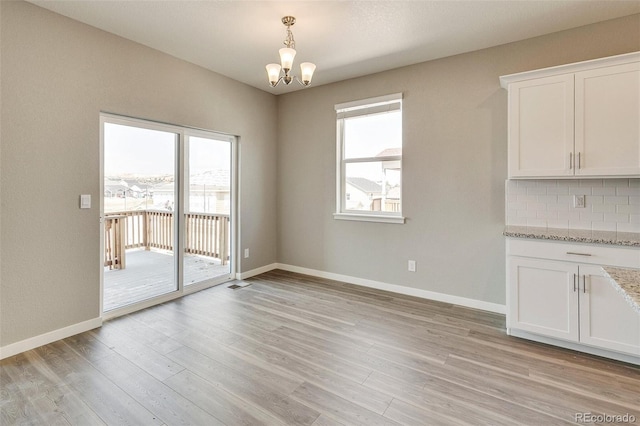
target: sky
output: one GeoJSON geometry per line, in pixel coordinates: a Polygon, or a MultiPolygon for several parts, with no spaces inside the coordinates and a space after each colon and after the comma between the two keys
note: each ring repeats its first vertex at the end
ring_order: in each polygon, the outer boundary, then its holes
{"type": "Polygon", "coordinates": [[[401,112],[397,111],[392,113],[377,114],[354,117],[345,119],[345,138],[348,142],[345,147],[345,158],[369,157],[373,157],[385,149],[390,148],[402,147],[402,137],[401,112]]]}
{"type": "MultiPolygon", "coordinates": [[[[359,116],[345,119],[345,145],[344,150],[346,159],[369,157],[374,157],[385,149],[402,147],[402,134],[401,111],[397,112],[359,116]]],[[[352,163],[347,165],[347,177],[363,177],[375,182],[380,182],[382,178],[381,165],[378,161],[374,163],[352,163]]],[[[400,183],[400,173],[392,171],[387,171],[387,182],[392,186],[400,183]]]]}
{"type": "MultiPolygon", "coordinates": [[[[104,136],[104,158],[105,176],[114,176],[126,174],[153,176],[175,174],[176,144],[179,136],[175,133],[141,128],[110,123],[105,123],[104,136]]],[[[401,112],[395,113],[375,114],[345,119],[345,133],[346,139],[345,158],[374,157],[386,148],[402,147],[401,112]]],[[[189,145],[189,167],[191,176],[210,170],[230,170],[230,142],[200,137],[188,137],[189,145]]],[[[379,163],[361,163],[349,166],[350,175],[365,177],[373,181],[381,181],[381,169],[379,163]]],[[[400,174],[388,173],[389,184],[399,183],[400,174]]]]}
{"type": "MultiPolygon", "coordinates": [[[[104,164],[105,176],[112,176],[125,174],[144,175],[175,175],[176,144],[178,139],[177,134],[169,132],[146,129],[109,123],[105,123],[104,134],[104,164]]],[[[189,166],[191,174],[197,174],[208,170],[223,169],[230,170],[230,142],[198,137],[189,137],[189,166]]]]}

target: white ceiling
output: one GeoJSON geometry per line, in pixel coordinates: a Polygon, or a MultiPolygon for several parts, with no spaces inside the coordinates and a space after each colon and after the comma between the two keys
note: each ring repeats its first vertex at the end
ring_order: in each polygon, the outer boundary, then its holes
{"type": "Polygon", "coordinates": [[[532,1],[527,0],[471,1],[446,0],[434,1],[234,1],[227,0],[121,1],[112,0],[92,1],[28,0],[39,6],[167,53],[263,90],[278,94],[302,88],[294,83],[287,87],[269,88],[264,67],[268,62],[279,62],[278,51],[285,37],[285,27],[280,21],[282,16],[294,15],[298,22],[291,28],[295,37],[297,54],[294,66],[306,61],[313,62],[318,66],[311,85],[315,86],[520,40],[640,12],[640,1],[604,0],[554,0],[532,1]]]}

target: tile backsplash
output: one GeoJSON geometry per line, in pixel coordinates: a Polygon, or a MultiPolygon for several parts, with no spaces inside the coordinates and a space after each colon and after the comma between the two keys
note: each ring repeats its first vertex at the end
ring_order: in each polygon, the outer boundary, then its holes
{"type": "Polygon", "coordinates": [[[640,232],[640,178],[629,179],[529,180],[507,180],[505,189],[506,199],[506,225],[535,226],[566,229],[583,229],[603,231],[640,232]],[[585,195],[585,208],[574,208],[573,195],[585,195]]]}

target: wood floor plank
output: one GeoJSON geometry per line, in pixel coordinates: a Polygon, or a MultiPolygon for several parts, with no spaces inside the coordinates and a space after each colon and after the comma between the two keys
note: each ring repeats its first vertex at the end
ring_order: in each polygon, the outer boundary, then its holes
{"type": "Polygon", "coordinates": [[[282,420],[257,406],[240,398],[233,394],[226,391],[221,387],[213,384],[188,370],[186,370],[167,379],[165,383],[177,392],[183,395],[187,395],[193,402],[220,420],[227,425],[242,425],[246,426],[263,425],[287,425],[282,420]]]}
{"type": "Polygon", "coordinates": [[[640,367],[508,336],[503,315],[277,270],[244,280],[249,286],[233,290],[225,284],[103,323],[103,327],[0,361],[0,423],[10,425],[176,425],[180,424],[243,425],[297,425],[338,426],[386,424],[528,426],[577,424],[575,413],[633,415],[640,424],[640,367]]]}
{"type": "Polygon", "coordinates": [[[93,336],[111,348],[116,352],[126,357],[141,368],[159,380],[167,378],[183,370],[185,368],[177,362],[169,359],[165,356],[155,351],[153,347],[148,346],[129,336],[123,333],[113,324],[106,324],[101,329],[91,332],[93,336]]]}
{"type": "Polygon", "coordinates": [[[292,398],[317,410],[326,416],[351,425],[375,426],[382,425],[400,425],[395,422],[371,411],[363,408],[334,394],[312,384],[305,382],[291,394],[292,398]]]}
{"type": "MultiPolygon", "coordinates": [[[[296,389],[302,381],[296,378],[287,372],[281,373],[263,362],[252,357],[244,356],[231,349],[227,346],[216,345],[215,342],[205,339],[200,339],[184,343],[188,354],[192,350],[214,361],[218,364],[231,370],[240,371],[245,375],[250,377],[257,382],[268,383],[270,388],[285,395],[296,389]]],[[[185,353],[179,350],[169,356],[176,359],[180,359],[180,354],[185,353]]]]}
{"type": "Polygon", "coordinates": [[[52,404],[52,410],[62,413],[66,420],[72,425],[76,425],[97,426],[106,424],[94,411],[89,408],[87,404],[83,401],[83,396],[76,391],[70,386],[57,386],[46,393],[46,398],[50,400],[52,404]]]}
{"type": "Polygon", "coordinates": [[[85,359],[89,361],[112,355],[114,351],[109,347],[97,339],[90,333],[81,333],[64,339],[64,342],[68,344],[69,347],[85,359]]]}
{"type": "Polygon", "coordinates": [[[329,417],[323,414],[321,414],[312,425],[313,426],[345,426],[345,424],[341,423],[336,420],[329,417]]]}
{"type": "Polygon", "coordinates": [[[286,346],[280,350],[253,342],[242,340],[232,345],[232,348],[261,359],[265,362],[283,371],[288,371],[304,380],[358,405],[379,414],[384,412],[392,399],[390,395],[364,387],[358,382],[332,372],[325,362],[325,368],[301,358],[289,355],[286,346]]]}
{"type": "Polygon", "coordinates": [[[145,371],[118,353],[114,353],[110,356],[98,360],[93,363],[94,367],[144,407],[155,414],[164,424],[177,425],[200,425],[223,426],[223,422],[201,408],[186,397],[176,392],[168,386],[145,371]]]}
{"type": "Polygon", "coordinates": [[[287,396],[273,389],[277,384],[254,377],[250,377],[189,348],[182,348],[171,353],[167,356],[178,359],[191,371],[215,385],[220,386],[225,390],[267,411],[287,424],[311,425],[320,414],[306,405],[298,403],[287,396]]]}
{"type": "Polygon", "coordinates": [[[32,362],[38,364],[38,368],[45,370],[43,374],[52,377],[58,376],[61,382],[67,384],[77,392],[85,403],[107,424],[137,425],[142,424],[159,425],[163,423],[152,413],[139,404],[125,392],[94,368],[86,361],[74,352],[63,342],[56,342],[26,353],[27,358],[32,362]]]}
{"type": "Polygon", "coordinates": [[[295,358],[303,361],[307,364],[315,365],[328,370],[337,375],[344,377],[357,383],[362,383],[369,375],[372,371],[370,368],[362,367],[355,358],[345,358],[314,349],[304,345],[304,341],[287,339],[275,333],[268,334],[262,333],[254,328],[245,327],[234,330],[241,338],[229,346],[235,349],[244,346],[246,352],[251,353],[251,346],[249,341],[275,349],[290,358],[295,358]]]}
{"type": "Polygon", "coordinates": [[[460,358],[452,357],[447,363],[447,367],[437,372],[431,372],[439,377],[444,377],[451,381],[455,381],[488,394],[513,401],[520,405],[547,413],[552,416],[565,420],[574,419],[575,413],[584,412],[618,414],[630,413],[640,420],[640,408],[633,409],[576,392],[570,392],[560,386],[555,386],[549,383],[540,383],[534,380],[526,380],[527,386],[522,386],[523,377],[502,372],[487,370],[479,370],[477,365],[460,358]],[[456,370],[450,374],[449,370],[456,370]]]}
{"type": "Polygon", "coordinates": [[[14,424],[23,423],[44,424],[56,421],[66,422],[70,424],[95,425],[105,424],[82,400],[76,391],[59,379],[48,374],[43,374],[42,368],[31,362],[23,353],[10,360],[5,360],[0,366],[0,385],[2,385],[0,411],[0,424],[14,424]],[[55,419],[49,417],[49,413],[56,413],[60,416],[55,419]]]}
{"type": "Polygon", "coordinates": [[[630,378],[634,380],[640,380],[640,367],[618,361],[598,357],[583,353],[509,336],[503,331],[498,334],[489,334],[485,332],[471,331],[468,337],[474,343],[498,348],[508,353],[510,357],[518,355],[541,361],[547,365],[555,365],[574,368],[588,371],[630,378]]]}
{"type": "MultiPolygon", "coordinates": [[[[393,377],[375,371],[365,382],[365,386],[385,390],[393,395],[396,400],[408,403],[420,409],[415,412],[421,412],[426,409],[429,413],[433,412],[446,419],[455,419],[462,423],[497,425],[532,424],[538,425],[557,424],[569,424],[569,422],[549,416],[527,408],[461,385],[432,376],[424,386],[413,385],[393,377]]],[[[390,416],[390,412],[386,411],[385,416],[390,416]]]]}
{"type": "Polygon", "coordinates": [[[130,316],[124,316],[110,321],[109,325],[116,329],[121,333],[134,340],[142,344],[153,348],[154,350],[162,355],[177,349],[183,345],[179,342],[163,333],[140,322],[135,320],[130,316]]]}
{"type": "Polygon", "coordinates": [[[401,424],[409,426],[423,426],[426,424],[444,426],[461,426],[466,425],[473,426],[483,424],[475,415],[466,422],[463,413],[458,412],[451,407],[443,407],[443,410],[450,413],[451,417],[444,415],[436,410],[434,410],[432,405],[427,406],[423,405],[424,409],[397,399],[394,399],[384,414],[384,416],[401,424]]]}

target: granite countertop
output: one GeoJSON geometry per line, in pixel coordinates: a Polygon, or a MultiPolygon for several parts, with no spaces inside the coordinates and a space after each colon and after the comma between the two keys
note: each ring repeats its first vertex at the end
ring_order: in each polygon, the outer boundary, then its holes
{"type": "Polygon", "coordinates": [[[640,247],[640,233],[630,232],[599,231],[572,229],[565,229],[538,227],[520,226],[506,226],[503,235],[510,237],[526,238],[561,241],[597,244],[604,244],[636,247],[640,247]]]}
{"type": "Polygon", "coordinates": [[[611,284],[621,293],[634,310],[640,314],[640,269],[635,269],[617,268],[613,267],[603,266],[603,269],[610,280],[611,284]]]}

